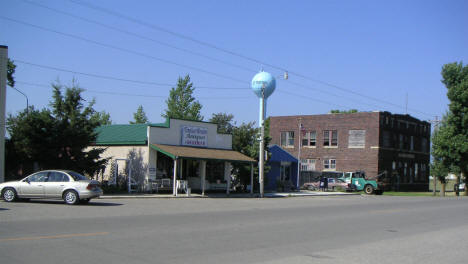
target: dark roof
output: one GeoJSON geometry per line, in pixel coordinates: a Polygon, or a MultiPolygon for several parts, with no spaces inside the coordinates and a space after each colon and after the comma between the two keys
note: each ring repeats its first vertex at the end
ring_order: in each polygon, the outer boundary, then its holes
{"type": "Polygon", "coordinates": [[[172,158],[190,158],[206,160],[219,160],[243,162],[255,162],[255,160],[239,152],[231,150],[221,149],[212,149],[191,147],[181,146],[163,145],[159,144],[151,144],[150,147],[172,158]]]}
{"type": "Polygon", "coordinates": [[[168,127],[167,121],[166,123],[156,124],[136,124],[114,125],[107,125],[96,128],[97,136],[95,145],[104,145],[102,146],[111,145],[147,145],[147,126],[158,127],[168,127]]]}
{"type": "Polygon", "coordinates": [[[291,162],[296,163],[298,162],[297,158],[296,158],[288,152],[277,145],[272,145],[268,147],[271,153],[271,158],[270,156],[269,162],[291,162]]]}

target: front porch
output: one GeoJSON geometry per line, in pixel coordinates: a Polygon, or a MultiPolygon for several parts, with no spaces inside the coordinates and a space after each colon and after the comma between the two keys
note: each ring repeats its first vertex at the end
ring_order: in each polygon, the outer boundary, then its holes
{"type": "Polygon", "coordinates": [[[150,173],[148,180],[148,190],[152,192],[167,191],[171,190],[174,196],[181,192],[184,193],[195,191],[205,196],[205,191],[222,190],[229,194],[232,189],[231,184],[231,162],[246,162],[251,163],[251,186],[253,186],[253,166],[254,160],[238,152],[229,150],[200,148],[154,144],[150,144],[150,150],[155,155],[149,155],[157,160],[155,162],[150,160],[150,164],[155,164],[155,168],[150,173]]]}

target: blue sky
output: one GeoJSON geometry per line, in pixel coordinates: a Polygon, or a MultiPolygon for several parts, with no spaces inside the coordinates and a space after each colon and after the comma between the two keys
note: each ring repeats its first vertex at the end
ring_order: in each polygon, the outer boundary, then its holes
{"type": "MultiPolygon", "coordinates": [[[[225,112],[233,114],[238,123],[258,120],[258,100],[250,88],[250,80],[262,68],[278,77],[276,90],[268,101],[267,115],[325,114],[332,109],[357,109],[361,111],[388,111],[402,114],[406,113],[406,96],[408,100],[408,113],[422,120],[434,119],[436,115],[440,117],[447,109],[446,89],[440,82],[441,67],[446,63],[468,61],[468,1],[175,1],[158,1],[76,0],[76,2],[90,3],[121,15],[117,16],[78,4],[74,1],[2,0],[2,13],[0,17],[0,45],[8,45],[10,58],[17,61],[16,88],[28,95],[30,105],[40,108],[48,106],[52,94],[51,83],[57,80],[68,86],[74,77],[79,85],[86,90],[83,95],[87,101],[96,99],[95,110],[109,112],[114,123],[127,123],[133,119],[133,114],[141,104],[151,122],[161,122],[170,88],[175,85],[179,76],[190,75],[195,87],[195,96],[203,105],[202,114],[207,121],[213,113],[225,112]],[[119,81],[48,69],[37,65],[114,78],[139,81],[144,83],[119,81]],[[281,80],[282,69],[289,71],[289,80],[281,80]]],[[[13,114],[25,108],[25,97],[11,88],[7,88],[7,112],[13,114]]]]}

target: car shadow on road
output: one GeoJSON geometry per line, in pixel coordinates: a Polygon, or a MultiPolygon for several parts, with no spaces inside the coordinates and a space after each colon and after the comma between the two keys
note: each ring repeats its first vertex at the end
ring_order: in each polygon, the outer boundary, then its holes
{"type": "Polygon", "coordinates": [[[0,208],[0,211],[4,211],[9,210],[11,209],[5,208],[0,208]]]}
{"type": "MultiPolygon", "coordinates": [[[[80,203],[74,206],[84,207],[103,206],[120,206],[124,205],[120,203],[100,202],[96,201],[97,202],[91,201],[87,203],[80,203]]],[[[67,205],[62,201],[58,200],[31,200],[26,203],[43,204],[61,204],[65,206],[67,205]]]]}

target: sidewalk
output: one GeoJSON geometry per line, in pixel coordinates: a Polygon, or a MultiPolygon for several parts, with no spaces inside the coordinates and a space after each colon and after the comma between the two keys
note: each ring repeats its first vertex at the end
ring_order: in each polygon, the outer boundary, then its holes
{"type": "MultiPolygon", "coordinates": [[[[189,197],[188,195],[183,193],[176,196],[168,193],[164,194],[155,194],[136,193],[132,194],[110,194],[101,196],[100,199],[130,199],[135,198],[139,199],[152,198],[211,198],[259,198],[259,193],[249,194],[251,193],[232,193],[228,195],[224,193],[208,193],[204,195],[204,196],[198,193],[191,193],[189,197]]],[[[297,192],[283,192],[265,193],[264,196],[266,198],[279,198],[294,197],[317,196],[336,196],[357,195],[361,195],[358,193],[334,192],[304,191],[297,192]]]]}

